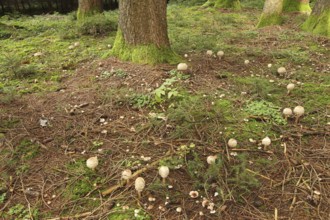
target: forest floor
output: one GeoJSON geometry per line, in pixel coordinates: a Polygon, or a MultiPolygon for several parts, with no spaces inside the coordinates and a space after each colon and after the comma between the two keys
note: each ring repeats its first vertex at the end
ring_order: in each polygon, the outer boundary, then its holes
{"type": "Polygon", "coordinates": [[[286,14],[283,26],[255,29],[261,8],[250,8],[237,12],[171,5],[168,11],[169,33],[173,48],[188,65],[188,72],[178,72],[175,65],[166,64],[154,66],[135,64],[108,57],[115,36],[117,12],[109,12],[91,19],[82,24],[77,24],[73,15],[46,15],[31,17],[3,16],[0,22],[0,219],[233,219],[330,219],[330,62],[330,39],[301,32],[299,27],[306,17],[295,13],[286,14]],[[130,169],[146,179],[146,187],[139,200],[135,190],[133,180],[107,193],[108,188],[121,184],[121,171],[130,169]],[[305,108],[305,113],[297,123],[295,117],[283,118],[282,110],[287,107],[292,109],[299,104],[305,108]],[[158,174],[159,165],[170,166],[170,173],[164,184],[158,174]],[[100,161],[95,171],[86,168],[86,159],[96,155],[100,161]],[[225,51],[222,59],[206,55],[206,50],[225,51]],[[272,140],[271,145],[266,148],[261,145],[261,140],[267,136],[272,140]],[[236,148],[229,147],[227,143],[231,137],[239,141],[236,148]],[[216,155],[218,160],[212,165],[207,164],[206,157],[216,155]],[[295,88],[288,94],[286,87],[288,83],[295,83],[295,88]],[[282,66],[287,70],[284,75],[277,74],[277,69],[282,66]],[[189,194],[196,190],[200,196],[192,198],[189,194]]]}

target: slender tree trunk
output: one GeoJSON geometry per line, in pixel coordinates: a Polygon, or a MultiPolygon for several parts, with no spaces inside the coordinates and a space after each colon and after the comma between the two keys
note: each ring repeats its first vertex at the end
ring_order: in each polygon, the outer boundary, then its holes
{"type": "Polygon", "coordinates": [[[257,26],[258,28],[271,25],[276,25],[281,24],[282,20],[281,13],[282,15],[283,5],[283,0],[266,0],[264,6],[263,11],[259,19],[259,22],[257,26]]]}
{"type": "Polygon", "coordinates": [[[209,0],[202,6],[205,7],[209,7],[224,8],[239,10],[241,9],[240,1],[238,0],[209,0]]]}
{"type": "Polygon", "coordinates": [[[284,2],[283,11],[290,12],[299,12],[303,13],[310,14],[311,10],[309,3],[311,1],[307,0],[284,0],[284,2]]]}
{"type": "Polygon", "coordinates": [[[132,0],[121,0],[119,3],[119,26],[113,49],[112,54],[124,60],[127,60],[139,63],[148,63],[152,64],[165,62],[174,63],[178,62],[178,56],[171,50],[167,30],[167,24],[166,9],[167,7],[166,0],[138,0],[140,1],[132,0]]]}
{"type": "Polygon", "coordinates": [[[94,14],[101,13],[103,10],[103,1],[101,0],[79,0],[79,5],[77,15],[78,20],[84,19],[84,18],[94,14]]]}
{"type": "Polygon", "coordinates": [[[324,35],[330,37],[330,1],[328,0],[317,0],[313,9],[312,13],[303,25],[302,28],[307,31],[316,34],[324,35]]]}

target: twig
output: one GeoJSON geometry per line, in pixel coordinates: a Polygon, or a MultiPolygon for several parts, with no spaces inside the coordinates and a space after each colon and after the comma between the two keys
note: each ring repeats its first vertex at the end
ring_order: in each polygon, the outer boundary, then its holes
{"type": "Polygon", "coordinates": [[[49,219],[46,220],[70,220],[78,218],[86,217],[91,215],[93,213],[91,212],[84,212],[86,213],[77,214],[73,216],[62,217],[58,217],[49,219]]]}

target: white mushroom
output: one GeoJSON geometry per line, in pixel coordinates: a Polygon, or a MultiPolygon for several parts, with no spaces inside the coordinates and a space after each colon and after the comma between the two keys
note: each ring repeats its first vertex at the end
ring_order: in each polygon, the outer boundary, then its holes
{"type": "Polygon", "coordinates": [[[184,54],[184,57],[187,58],[188,56],[188,54],[184,54]]]}
{"type": "Polygon", "coordinates": [[[278,74],[282,76],[286,73],[286,69],[284,67],[280,67],[280,69],[279,67],[277,71],[278,73],[278,74]]]}
{"type": "Polygon", "coordinates": [[[98,160],[97,156],[93,157],[89,157],[91,158],[87,159],[86,164],[87,167],[93,170],[95,170],[95,169],[98,165],[98,160]]]}
{"type": "Polygon", "coordinates": [[[207,157],[207,163],[211,165],[212,164],[214,164],[217,158],[217,156],[211,156],[213,155],[207,157]]]}
{"type": "Polygon", "coordinates": [[[269,146],[271,143],[271,139],[268,137],[266,137],[262,139],[262,146],[263,144],[265,148],[269,146]]]}
{"type": "Polygon", "coordinates": [[[80,46],[80,43],[79,42],[75,42],[74,45],[74,47],[76,47],[80,46]]]}
{"type": "Polygon", "coordinates": [[[139,200],[141,197],[141,193],[145,187],[145,181],[142,177],[138,177],[135,181],[135,188],[138,193],[139,200]]]}
{"type": "Polygon", "coordinates": [[[177,67],[177,70],[182,71],[184,71],[188,69],[188,65],[185,63],[179,63],[177,67]]]}
{"type": "Polygon", "coordinates": [[[122,173],[122,179],[126,180],[128,184],[130,177],[131,179],[132,174],[132,171],[129,169],[125,169],[122,173]]]}
{"type": "Polygon", "coordinates": [[[300,117],[304,114],[304,107],[300,106],[296,106],[293,111],[296,116],[296,122],[295,120],[296,124],[298,122],[300,117]]]}
{"type": "Polygon", "coordinates": [[[291,90],[293,90],[295,86],[295,84],[291,83],[290,82],[287,86],[288,94],[290,94],[291,90]]]}
{"type": "Polygon", "coordinates": [[[206,54],[209,56],[212,56],[213,55],[213,51],[211,50],[207,50],[206,54]]]}
{"type": "Polygon", "coordinates": [[[285,118],[286,119],[292,115],[293,113],[291,109],[289,108],[284,108],[283,110],[283,114],[285,118]]]}
{"type": "Polygon", "coordinates": [[[197,198],[199,195],[198,191],[190,191],[190,193],[189,194],[191,198],[197,198]]]}
{"type": "Polygon", "coordinates": [[[245,60],[244,63],[246,65],[247,65],[251,62],[249,60],[245,60]]]}
{"type": "Polygon", "coordinates": [[[161,166],[159,169],[159,175],[163,178],[163,182],[165,185],[165,180],[168,176],[170,171],[169,168],[170,167],[165,166],[161,166]]]}
{"type": "Polygon", "coordinates": [[[231,147],[236,147],[237,145],[237,140],[233,138],[230,138],[228,142],[228,146],[231,147]]]}
{"type": "Polygon", "coordinates": [[[267,67],[270,68],[272,67],[272,64],[268,64],[267,67]]]}
{"type": "Polygon", "coordinates": [[[222,51],[218,51],[217,54],[218,58],[220,59],[224,56],[224,52],[222,51]]]}

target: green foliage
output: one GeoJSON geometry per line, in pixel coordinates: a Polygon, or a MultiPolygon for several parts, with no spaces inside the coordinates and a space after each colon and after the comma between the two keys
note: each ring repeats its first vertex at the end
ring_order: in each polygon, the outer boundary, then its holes
{"type": "Polygon", "coordinates": [[[264,119],[268,120],[277,124],[281,124],[284,125],[287,123],[285,119],[283,119],[283,118],[280,111],[281,108],[274,105],[273,103],[262,100],[260,101],[253,101],[247,104],[246,108],[245,109],[246,112],[254,116],[257,116],[264,117],[264,119]]]}
{"type": "Polygon", "coordinates": [[[122,207],[119,206],[111,210],[110,214],[108,216],[108,220],[125,220],[129,219],[136,220],[149,220],[152,218],[148,215],[147,211],[146,213],[143,209],[137,209],[131,208],[123,210],[122,207]],[[134,211],[137,210],[139,211],[134,211]]]}
{"type": "Polygon", "coordinates": [[[330,37],[330,24],[329,20],[330,18],[330,9],[326,10],[325,10],[319,15],[317,15],[312,13],[305,22],[302,26],[302,29],[306,31],[310,32],[317,35],[323,35],[329,37],[330,37]]]}
{"type": "Polygon", "coordinates": [[[0,204],[3,204],[6,199],[6,193],[2,193],[1,195],[0,193],[0,204]]]}
{"type": "Polygon", "coordinates": [[[14,206],[10,207],[8,211],[6,213],[2,214],[0,212],[0,216],[4,217],[8,219],[17,220],[28,220],[33,219],[37,220],[39,219],[38,217],[39,213],[38,209],[32,209],[30,214],[29,208],[25,208],[25,206],[21,204],[17,204],[14,206]]]}
{"type": "Polygon", "coordinates": [[[188,6],[201,5],[202,5],[208,0],[170,0],[171,5],[172,3],[175,4],[180,4],[188,6]]]}
{"type": "Polygon", "coordinates": [[[116,31],[117,29],[117,18],[115,17],[110,17],[106,16],[103,14],[98,14],[93,16],[87,17],[77,23],[77,32],[83,35],[93,35],[91,36],[104,35],[110,33],[108,32],[116,31]]]}

